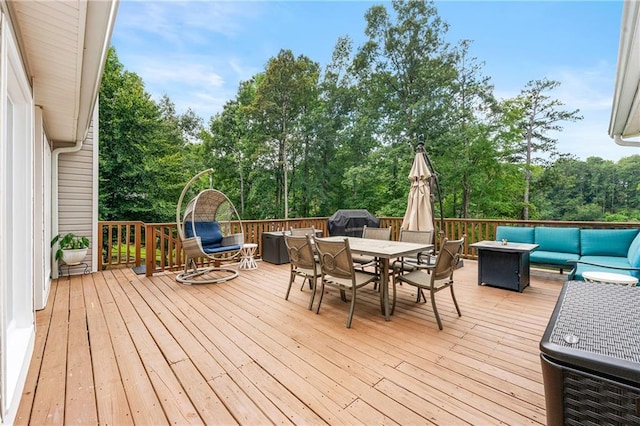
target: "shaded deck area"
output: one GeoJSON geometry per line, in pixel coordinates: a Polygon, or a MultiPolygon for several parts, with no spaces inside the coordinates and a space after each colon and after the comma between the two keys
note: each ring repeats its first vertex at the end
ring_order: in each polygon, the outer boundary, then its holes
{"type": "Polygon", "coordinates": [[[381,315],[378,295],[370,285],[360,291],[351,330],[345,327],[349,304],[342,302],[337,291],[328,288],[319,315],[306,309],[311,291],[295,283],[289,299],[284,301],[290,266],[259,262],[256,271],[242,271],[240,277],[227,283],[191,287],[177,283],[170,272],[147,278],[124,268],[54,281],[47,309],[38,312],[36,348],[15,424],[244,424],[248,425],[267,424],[545,424],[546,417],[538,346],[565,278],[557,272],[532,270],[532,284],[522,293],[477,285],[477,263],[467,260],[457,272],[455,290],[463,315],[458,319],[448,291],[436,294],[444,331],[439,331],[429,303],[415,304],[415,289],[399,286],[398,305],[390,323],[381,315]]]}

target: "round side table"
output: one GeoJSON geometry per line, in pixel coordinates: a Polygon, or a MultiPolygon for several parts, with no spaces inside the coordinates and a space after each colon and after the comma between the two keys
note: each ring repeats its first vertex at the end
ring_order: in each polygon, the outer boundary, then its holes
{"type": "Polygon", "coordinates": [[[254,257],[257,249],[258,245],[254,243],[244,243],[241,252],[241,256],[239,265],[239,269],[249,270],[257,268],[257,264],[254,257]]]}
{"type": "Polygon", "coordinates": [[[582,275],[585,281],[600,283],[606,283],[631,286],[635,286],[638,282],[638,279],[634,277],[626,275],[614,273],[607,272],[593,271],[585,271],[582,275]]]}

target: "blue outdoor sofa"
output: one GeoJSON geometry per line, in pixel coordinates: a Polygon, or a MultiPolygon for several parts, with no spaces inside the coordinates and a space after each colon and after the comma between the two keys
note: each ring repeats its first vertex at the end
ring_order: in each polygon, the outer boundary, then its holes
{"type": "Polygon", "coordinates": [[[639,229],[588,229],[557,227],[532,227],[498,226],[496,230],[496,240],[505,239],[512,242],[539,244],[538,248],[530,254],[530,263],[542,266],[555,267],[562,271],[566,268],[573,268],[568,275],[568,280],[582,280],[582,274],[586,271],[604,271],[622,274],[640,278],[640,236],[639,229]]]}

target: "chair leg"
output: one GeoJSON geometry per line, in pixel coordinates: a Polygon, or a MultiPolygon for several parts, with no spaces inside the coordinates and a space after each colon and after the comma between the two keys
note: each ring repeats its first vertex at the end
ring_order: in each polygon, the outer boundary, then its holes
{"type": "Polygon", "coordinates": [[[289,300],[288,299],[290,292],[291,288],[295,278],[295,274],[291,273],[290,275],[290,279],[287,291],[286,293],[285,300],[289,300]]]}
{"type": "Polygon", "coordinates": [[[451,295],[456,309],[459,317],[461,317],[461,312],[456,299],[454,292],[453,283],[450,286],[451,295]]]}
{"type": "Polygon", "coordinates": [[[311,282],[311,278],[309,278],[309,281],[312,288],[311,289],[312,295],[311,293],[310,301],[308,307],[309,310],[312,310],[312,308],[315,296],[316,290],[317,281],[317,277],[314,276],[313,279],[313,283],[311,282]]]}
{"type": "Polygon", "coordinates": [[[347,302],[346,295],[345,291],[342,289],[340,289],[340,295],[341,299],[343,302],[347,302]]]}
{"type": "Polygon", "coordinates": [[[320,308],[324,293],[325,289],[324,281],[322,281],[321,286],[321,292],[319,298],[318,304],[316,310],[316,314],[319,314],[320,308]]]}
{"type": "Polygon", "coordinates": [[[442,324],[436,305],[435,296],[435,292],[432,290],[430,291],[432,306],[438,325],[439,329],[442,330],[443,328],[442,324]]]}
{"type": "Polygon", "coordinates": [[[393,297],[391,309],[390,314],[393,315],[395,310],[396,304],[397,291],[396,290],[396,282],[395,275],[392,279],[393,290],[392,293],[393,297]]]}
{"type": "Polygon", "coordinates": [[[352,290],[352,298],[350,306],[349,315],[347,321],[346,328],[351,328],[352,319],[355,308],[356,298],[356,291],[355,286],[352,290]]]}

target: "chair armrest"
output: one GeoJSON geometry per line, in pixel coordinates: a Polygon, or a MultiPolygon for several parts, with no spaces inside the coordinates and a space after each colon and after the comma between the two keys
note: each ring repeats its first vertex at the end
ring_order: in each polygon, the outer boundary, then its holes
{"type": "Polygon", "coordinates": [[[186,254],[190,257],[198,257],[202,256],[203,250],[200,237],[189,237],[191,238],[186,238],[181,241],[182,247],[186,254]]]}
{"type": "Polygon", "coordinates": [[[221,246],[227,246],[238,245],[242,246],[244,243],[244,236],[241,232],[236,234],[232,234],[223,238],[221,242],[221,246]]]}
{"type": "Polygon", "coordinates": [[[433,266],[435,262],[432,262],[432,258],[434,257],[433,252],[433,250],[429,251],[427,251],[418,253],[417,257],[418,261],[418,265],[429,265],[433,266]]]}
{"type": "Polygon", "coordinates": [[[610,265],[591,262],[580,260],[567,260],[566,262],[569,264],[573,264],[573,269],[569,273],[567,277],[569,281],[573,280],[577,271],[578,264],[582,264],[600,267],[615,270],[636,271],[640,271],[640,268],[636,267],[627,267],[610,265]]]}

